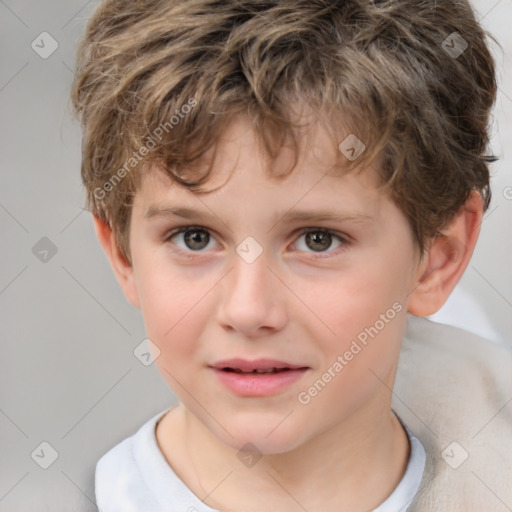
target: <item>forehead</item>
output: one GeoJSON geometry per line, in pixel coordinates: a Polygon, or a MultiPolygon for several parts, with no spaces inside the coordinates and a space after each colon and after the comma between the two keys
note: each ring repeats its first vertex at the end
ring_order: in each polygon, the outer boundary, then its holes
{"type": "Polygon", "coordinates": [[[338,149],[340,139],[346,135],[335,136],[319,123],[313,124],[303,131],[299,143],[299,151],[297,162],[293,168],[294,154],[290,146],[282,147],[277,157],[272,161],[262,148],[260,139],[247,118],[238,118],[230,124],[218,142],[213,155],[210,177],[199,192],[192,192],[172,179],[170,174],[157,165],[148,166],[143,175],[135,199],[134,207],[143,207],[145,212],[151,206],[161,203],[188,200],[187,204],[197,206],[198,200],[207,205],[224,210],[229,209],[230,204],[248,213],[251,204],[258,203],[267,210],[272,206],[281,211],[299,204],[308,209],[321,206],[366,211],[370,214],[377,214],[381,195],[378,190],[378,178],[376,164],[368,168],[346,171],[346,156],[338,149]]]}

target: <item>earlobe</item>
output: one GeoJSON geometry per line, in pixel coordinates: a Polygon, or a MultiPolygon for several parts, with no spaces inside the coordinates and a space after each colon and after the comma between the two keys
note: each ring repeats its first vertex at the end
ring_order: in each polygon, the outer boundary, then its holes
{"type": "Polygon", "coordinates": [[[473,253],[479,234],[483,213],[483,201],[481,195],[474,190],[459,212],[433,241],[418,267],[414,287],[408,297],[408,311],[417,316],[429,316],[437,312],[445,303],[466,269],[473,253]]]}
{"type": "Polygon", "coordinates": [[[109,224],[104,221],[95,215],[93,215],[93,220],[97,237],[110,263],[117,280],[129,302],[136,307],[140,308],[140,304],[133,267],[131,263],[127,260],[118,247],[114,234],[109,224]]]}

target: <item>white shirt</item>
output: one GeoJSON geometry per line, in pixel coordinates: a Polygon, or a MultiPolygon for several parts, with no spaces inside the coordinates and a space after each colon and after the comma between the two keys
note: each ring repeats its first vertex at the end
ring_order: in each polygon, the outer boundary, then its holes
{"type": "MultiPolygon", "coordinates": [[[[95,480],[97,505],[101,512],[219,512],[203,503],[184,483],[174,472],[167,462],[157,443],[156,432],[157,423],[169,409],[156,415],[143,425],[138,431],[115,446],[97,462],[95,480]]],[[[404,475],[392,494],[378,507],[371,512],[406,512],[420,485],[424,470],[426,458],[425,450],[419,440],[413,436],[409,429],[404,425],[411,447],[409,462],[404,475]]]]}

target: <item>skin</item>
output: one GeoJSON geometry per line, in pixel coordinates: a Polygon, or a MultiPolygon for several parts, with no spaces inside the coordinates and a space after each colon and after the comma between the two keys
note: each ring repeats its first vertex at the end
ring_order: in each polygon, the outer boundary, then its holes
{"type": "MultiPolygon", "coordinates": [[[[268,161],[247,118],[237,118],[220,140],[210,188],[221,187],[207,194],[195,194],[173,182],[154,166],[146,173],[134,200],[130,232],[130,262],[121,255],[109,226],[95,218],[96,231],[127,299],[142,310],[147,334],[161,352],[155,363],[181,403],[159,422],[156,433],[161,450],[174,471],[196,495],[217,510],[260,511],[266,508],[283,511],[366,511],[375,508],[389,496],[403,476],[409,456],[409,444],[405,432],[391,409],[391,395],[407,313],[430,316],[443,305],[467,266],[477,239],[483,212],[481,196],[476,192],[420,259],[407,219],[390,198],[378,192],[374,169],[348,174],[333,166],[340,157],[337,146],[321,125],[315,125],[303,139],[305,149],[295,169],[286,179],[272,179],[264,172],[268,161]],[[208,365],[233,356],[248,359],[266,357],[310,367],[300,380],[276,395],[264,397],[240,397],[224,387],[208,365]],[[402,308],[307,405],[299,402],[298,395],[318,380],[366,327],[373,326],[395,303],[402,308]],[[301,210],[315,211],[325,208],[339,213],[368,215],[369,220],[289,221],[284,214],[301,210]],[[248,235],[254,238],[264,251],[253,263],[246,263],[235,250],[248,235]],[[162,214],[147,217],[147,211],[182,206],[194,209],[203,216],[190,220],[162,214]],[[171,232],[186,225],[207,230],[203,244],[188,246],[183,233],[171,236],[171,232]],[[264,455],[252,468],[242,464],[236,453],[249,441],[264,455]],[[330,229],[332,241],[320,246],[299,231],[303,228],[330,229]]],[[[283,151],[275,166],[290,165],[291,154],[283,151]]]]}

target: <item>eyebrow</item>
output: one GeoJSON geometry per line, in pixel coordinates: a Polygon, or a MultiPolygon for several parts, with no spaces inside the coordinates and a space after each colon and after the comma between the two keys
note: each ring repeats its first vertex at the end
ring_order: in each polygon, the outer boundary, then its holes
{"type": "MultiPolygon", "coordinates": [[[[314,210],[310,211],[304,210],[291,210],[287,213],[282,214],[277,218],[288,222],[307,221],[327,221],[344,222],[371,223],[375,221],[375,218],[365,213],[359,212],[338,212],[324,209],[322,210],[314,210]]],[[[161,205],[150,205],[146,211],[144,217],[150,219],[157,217],[178,217],[186,219],[203,219],[209,217],[207,213],[184,207],[173,207],[161,205]]],[[[279,219],[276,224],[281,221],[279,219]]]]}

